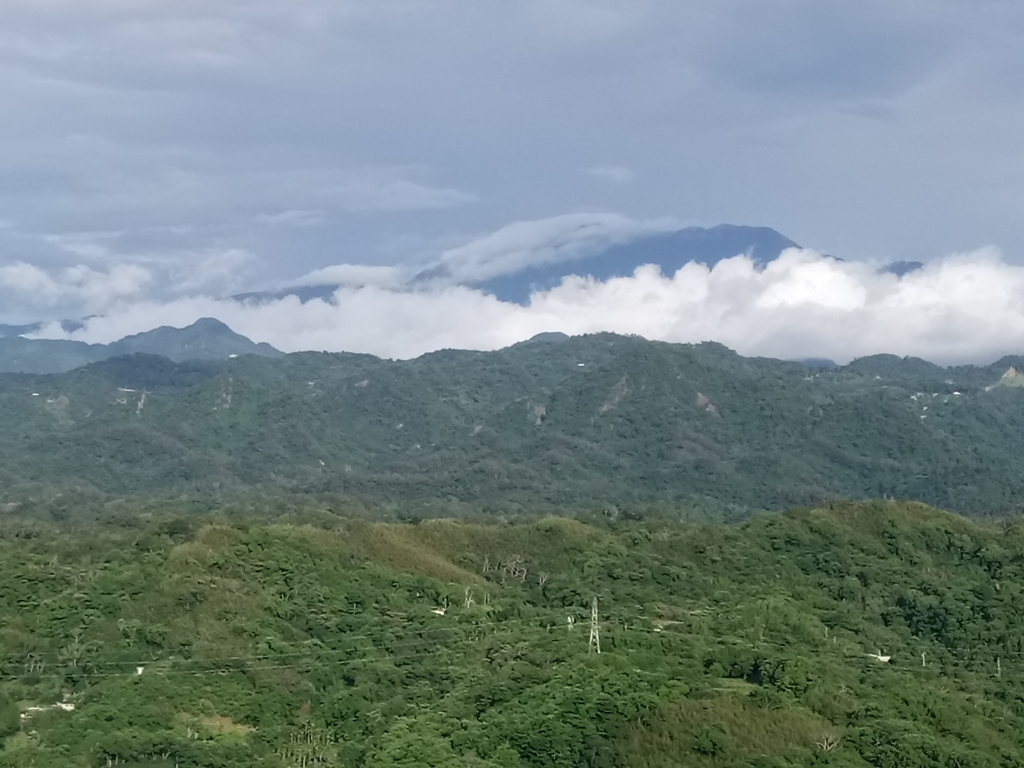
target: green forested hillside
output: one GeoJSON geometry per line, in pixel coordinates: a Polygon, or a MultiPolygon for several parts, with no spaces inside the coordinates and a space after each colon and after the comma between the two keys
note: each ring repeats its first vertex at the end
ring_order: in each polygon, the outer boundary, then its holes
{"type": "Polygon", "coordinates": [[[619,524],[597,528],[559,517],[517,524],[472,524],[438,520],[412,525],[365,524],[324,517],[317,526],[214,523],[138,517],[119,528],[55,528],[33,521],[6,520],[0,539],[0,766],[220,766],[505,766],[615,766],[637,768],[680,766],[1024,766],[1024,534],[1019,526],[985,526],[914,504],[878,502],[765,515],[737,527],[619,524]],[[598,598],[600,654],[588,649],[590,608],[598,598]]]}
{"type": "Polygon", "coordinates": [[[457,500],[479,510],[509,513],[571,507],[648,508],[663,505],[674,513],[710,519],[739,519],[758,509],[778,509],[836,498],[907,497],[969,514],[1006,514],[1020,509],[1024,494],[1024,396],[1013,368],[1023,360],[1009,357],[985,368],[945,368],[883,355],[826,372],[776,360],[741,357],[718,344],[676,345],[610,335],[523,344],[493,353],[444,351],[409,361],[386,361],[363,355],[304,353],[273,359],[255,357],[177,364],[147,355],[118,358],[56,376],[0,375],[0,502],[16,504],[73,490],[94,495],[156,494],[217,500],[251,493],[360,498],[374,504],[448,505],[457,500]]]}

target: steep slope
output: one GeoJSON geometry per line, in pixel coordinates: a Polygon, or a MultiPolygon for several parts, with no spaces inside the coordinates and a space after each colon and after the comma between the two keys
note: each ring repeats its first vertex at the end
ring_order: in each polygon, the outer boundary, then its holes
{"type": "Polygon", "coordinates": [[[181,329],[165,326],[143,333],[127,337],[107,346],[111,356],[139,353],[161,355],[177,362],[192,360],[222,360],[230,357],[249,354],[276,357],[283,354],[267,343],[256,343],[233,331],[221,321],[211,318],[202,318],[191,325],[181,329]]]}
{"type": "Polygon", "coordinates": [[[446,351],[409,361],[384,361],[370,356],[305,353],[274,359],[256,357],[178,364],[147,356],[118,358],[58,376],[0,377],[0,495],[13,501],[50,489],[85,488],[108,494],[165,493],[227,494],[245,491],[352,495],[382,503],[407,501],[441,506],[455,500],[495,512],[564,507],[677,505],[685,514],[714,519],[742,518],[757,509],[783,508],[838,497],[903,497],[973,514],[1002,514],[1018,510],[1024,497],[1024,392],[998,383],[1008,360],[982,369],[923,369],[928,389],[920,389],[921,363],[894,359],[817,372],[797,363],[742,357],[717,344],[675,345],[601,334],[549,343],[526,343],[493,353],[446,351]]]}
{"type": "Polygon", "coordinates": [[[628,526],[609,531],[558,518],[518,525],[471,525],[437,521],[401,526],[322,519],[320,526],[199,525],[189,519],[138,521],[124,529],[58,531],[17,521],[0,526],[0,765],[57,768],[104,765],[292,768],[311,765],[541,768],[548,766],[651,768],[655,766],[1019,766],[1024,764],[1023,648],[1024,618],[1024,540],[1018,527],[994,528],[914,505],[875,503],[763,516],[740,527],[628,526]],[[600,654],[590,640],[590,610],[596,597],[600,654]]]}

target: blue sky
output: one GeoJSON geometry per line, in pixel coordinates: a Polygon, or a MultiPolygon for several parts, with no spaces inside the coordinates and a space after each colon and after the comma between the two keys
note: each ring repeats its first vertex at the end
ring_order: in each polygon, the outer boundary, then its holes
{"type": "Polygon", "coordinates": [[[993,245],[1009,267],[1024,261],[1024,5],[1006,0],[875,2],[628,0],[505,0],[4,0],[0,10],[0,321],[110,312],[134,301],[172,301],[276,285],[337,264],[384,266],[426,262],[494,236],[516,221],[543,234],[558,217],[593,215],[610,224],[610,238],[660,225],[735,223],[772,226],[805,246],[854,260],[936,259],[993,245]]]}

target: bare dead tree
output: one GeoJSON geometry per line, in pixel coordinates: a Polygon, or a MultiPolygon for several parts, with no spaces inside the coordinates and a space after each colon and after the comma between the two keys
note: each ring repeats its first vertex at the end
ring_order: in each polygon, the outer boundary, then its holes
{"type": "Polygon", "coordinates": [[[841,742],[841,737],[833,733],[824,734],[820,739],[815,741],[816,746],[823,752],[832,752],[838,747],[841,742]]]}
{"type": "Polygon", "coordinates": [[[502,566],[503,578],[517,579],[524,583],[528,574],[528,570],[521,555],[513,555],[506,559],[502,566]]]}

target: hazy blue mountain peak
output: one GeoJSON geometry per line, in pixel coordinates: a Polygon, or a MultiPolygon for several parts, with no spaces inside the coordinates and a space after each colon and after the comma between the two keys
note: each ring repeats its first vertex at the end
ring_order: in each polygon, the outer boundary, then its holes
{"type": "MultiPolygon", "coordinates": [[[[480,289],[502,300],[525,304],[533,292],[553,289],[569,276],[589,276],[601,281],[632,275],[638,267],[648,264],[658,265],[664,275],[672,275],[685,264],[696,261],[712,267],[723,259],[741,255],[750,256],[758,268],[763,268],[787,248],[800,247],[793,241],[769,227],[723,224],[707,228],[694,226],[667,232],[651,232],[638,235],[625,242],[608,240],[581,247],[565,245],[542,257],[535,253],[523,257],[517,266],[497,267],[492,261],[488,265],[500,273],[482,280],[467,277],[466,265],[456,261],[438,261],[405,278],[404,286],[411,288],[433,285],[464,285],[480,289]]],[[[332,302],[340,284],[328,283],[317,285],[294,286],[272,291],[251,292],[232,296],[236,300],[255,303],[269,302],[292,296],[304,303],[316,299],[332,302]]]]}
{"type": "Polygon", "coordinates": [[[57,373],[122,355],[139,354],[158,355],[177,362],[196,360],[215,360],[249,354],[265,356],[280,356],[280,352],[268,344],[254,342],[235,332],[224,323],[214,318],[202,318],[191,325],[181,329],[165,326],[126,337],[110,344],[88,344],[79,341],[40,339],[28,339],[20,336],[0,337],[0,372],[13,373],[57,373]]]}
{"type": "Polygon", "coordinates": [[[599,251],[565,261],[533,265],[477,283],[477,287],[507,302],[526,303],[533,292],[553,289],[569,276],[589,276],[601,281],[632,275],[638,267],[648,264],[658,265],[663,275],[671,276],[687,263],[698,262],[712,267],[721,260],[740,255],[749,255],[759,269],[776,259],[787,248],[799,247],[795,242],[771,228],[723,224],[709,228],[689,227],[672,232],[647,234],[626,243],[612,245],[599,251]]]}

